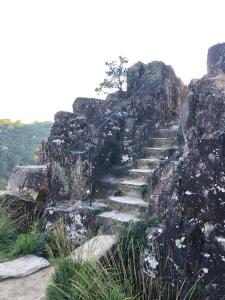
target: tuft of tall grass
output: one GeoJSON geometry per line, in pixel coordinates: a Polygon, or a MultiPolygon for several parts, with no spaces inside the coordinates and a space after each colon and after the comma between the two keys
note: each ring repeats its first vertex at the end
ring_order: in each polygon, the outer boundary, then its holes
{"type": "Polygon", "coordinates": [[[13,220],[13,216],[8,207],[2,199],[0,199],[0,256],[5,256],[8,252],[8,250],[11,244],[15,241],[18,229],[17,223],[13,220]]]}
{"type": "Polygon", "coordinates": [[[147,297],[148,293],[150,296],[150,288],[149,279],[145,276],[143,268],[143,264],[144,248],[146,231],[148,223],[144,221],[138,221],[140,222],[130,223],[125,225],[119,236],[117,248],[115,252],[111,255],[107,257],[105,267],[112,273],[115,278],[115,280],[120,281],[123,288],[126,293],[127,294],[138,299],[151,299],[147,297]]]}
{"type": "Polygon", "coordinates": [[[52,281],[47,290],[47,300],[120,300],[124,299],[141,300],[196,300],[205,299],[200,283],[201,278],[198,276],[191,282],[185,279],[181,283],[175,280],[173,272],[165,274],[162,272],[167,269],[172,255],[171,251],[165,248],[165,253],[160,253],[159,248],[155,245],[155,254],[159,262],[161,258],[165,263],[160,272],[161,277],[151,278],[144,273],[143,263],[145,240],[145,234],[148,224],[142,221],[124,227],[119,237],[116,251],[107,255],[99,263],[95,263],[80,261],[75,261],[65,257],[55,261],[56,265],[52,281]],[[160,255],[166,256],[163,259],[160,255]]]}
{"type": "Polygon", "coordinates": [[[116,282],[108,271],[107,269],[103,268],[100,264],[81,261],[64,258],[62,260],[58,261],[56,266],[56,270],[54,274],[52,283],[48,286],[46,298],[48,300],[60,300],[64,299],[83,300],[134,300],[134,298],[126,296],[119,282],[116,282]]]}
{"type": "Polygon", "coordinates": [[[57,223],[48,228],[47,233],[47,248],[48,256],[51,258],[61,257],[65,257],[69,256],[74,249],[74,247],[71,241],[68,236],[68,234],[66,230],[66,227],[65,220],[61,219],[59,219],[57,223]]]}
{"type": "Polygon", "coordinates": [[[12,257],[16,257],[29,254],[34,254],[34,255],[46,257],[47,255],[47,251],[46,234],[42,232],[39,231],[38,224],[34,224],[30,232],[28,233],[23,234],[19,234],[16,240],[13,244],[10,249],[9,256],[12,257]]]}

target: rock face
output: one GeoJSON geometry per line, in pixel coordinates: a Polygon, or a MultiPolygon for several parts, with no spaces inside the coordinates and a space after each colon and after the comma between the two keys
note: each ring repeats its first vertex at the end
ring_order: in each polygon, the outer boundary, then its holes
{"type": "Polygon", "coordinates": [[[164,184],[164,188],[158,189],[159,193],[157,197],[157,209],[150,211],[150,219],[152,215],[159,217],[165,214],[160,226],[149,231],[145,262],[146,262],[146,272],[152,276],[162,276],[161,268],[165,261],[160,261],[156,254],[155,245],[159,245],[160,251],[170,250],[171,257],[167,258],[167,264],[164,270],[166,274],[173,276],[173,283],[181,282],[185,279],[193,283],[196,279],[202,284],[204,292],[201,299],[221,299],[225,292],[225,229],[224,225],[225,219],[225,131],[225,55],[225,44],[219,44],[209,49],[208,56],[208,74],[199,80],[192,81],[188,89],[187,100],[181,116],[181,124],[185,142],[183,154],[180,158],[176,173],[170,178],[161,178],[158,188],[164,184]],[[176,190],[176,195],[171,202],[164,206],[168,192],[172,193],[176,190]],[[153,265],[149,262],[153,259],[158,263],[153,265]]]}
{"type": "Polygon", "coordinates": [[[73,113],[63,112],[56,113],[54,124],[47,145],[47,151],[49,167],[48,173],[49,185],[49,205],[54,205],[62,201],[71,199],[86,201],[88,197],[99,189],[99,180],[106,174],[111,172],[116,166],[120,166],[120,170],[124,170],[137,156],[140,151],[145,144],[148,134],[161,124],[164,124],[179,115],[185,93],[185,87],[182,83],[176,76],[172,68],[161,62],[153,62],[146,65],[142,63],[138,63],[129,69],[127,77],[127,91],[121,94],[115,93],[108,96],[105,101],[97,99],[77,98],[73,105],[73,113]]]}

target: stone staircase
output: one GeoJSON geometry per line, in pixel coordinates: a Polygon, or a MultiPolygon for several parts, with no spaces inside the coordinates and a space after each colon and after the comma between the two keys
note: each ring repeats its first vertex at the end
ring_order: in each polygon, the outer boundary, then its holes
{"type": "Polygon", "coordinates": [[[137,159],[132,169],[128,170],[128,174],[125,178],[107,177],[103,179],[105,186],[111,187],[113,193],[107,199],[107,203],[111,210],[100,213],[96,217],[97,224],[101,226],[101,233],[108,234],[117,234],[122,224],[130,222],[136,222],[145,216],[148,210],[148,202],[144,200],[147,189],[147,179],[154,170],[161,159],[166,159],[177,149],[176,142],[176,137],[178,125],[178,122],[172,122],[165,128],[161,128],[157,129],[156,135],[148,139],[147,146],[143,148],[142,155],[141,157],[137,159]]]}

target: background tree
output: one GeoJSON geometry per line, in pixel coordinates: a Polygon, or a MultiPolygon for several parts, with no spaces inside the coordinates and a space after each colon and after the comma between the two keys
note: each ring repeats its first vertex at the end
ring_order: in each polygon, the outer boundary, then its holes
{"type": "Polygon", "coordinates": [[[107,65],[108,70],[105,72],[107,76],[99,86],[95,90],[98,94],[103,92],[103,93],[107,94],[111,91],[114,90],[118,90],[122,92],[126,86],[126,75],[127,71],[126,64],[128,63],[128,59],[125,57],[119,56],[118,59],[110,62],[105,62],[106,67],[107,65]]]}

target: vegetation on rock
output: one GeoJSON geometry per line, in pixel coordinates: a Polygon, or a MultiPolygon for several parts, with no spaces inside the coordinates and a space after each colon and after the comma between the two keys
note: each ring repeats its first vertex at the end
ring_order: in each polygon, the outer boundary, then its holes
{"type": "Polygon", "coordinates": [[[118,59],[110,62],[105,62],[106,67],[107,65],[108,70],[105,72],[107,76],[99,86],[94,90],[98,93],[102,93],[101,92],[109,94],[108,93],[108,92],[118,90],[121,92],[123,91],[126,84],[126,75],[127,71],[126,64],[128,63],[128,59],[125,57],[119,56],[118,59]]]}

